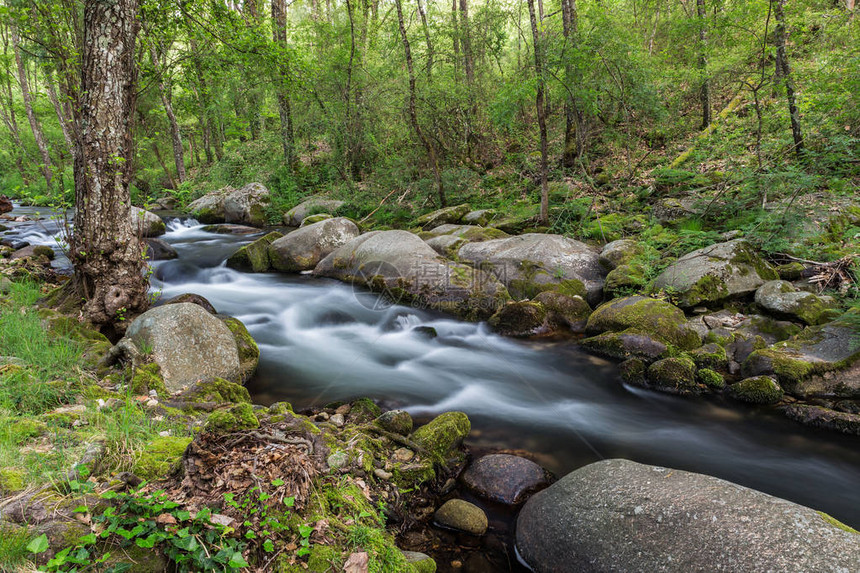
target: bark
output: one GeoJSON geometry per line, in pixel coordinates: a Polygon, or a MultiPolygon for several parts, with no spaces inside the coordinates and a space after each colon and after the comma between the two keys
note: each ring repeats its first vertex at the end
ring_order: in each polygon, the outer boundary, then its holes
{"type": "MultiPolygon", "coordinates": [[[[246,87],[246,95],[248,102],[248,110],[247,117],[252,140],[257,140],[260,136],[262,124],[262,95],[253,72],[247,65],[242,64],[241,68],[246,87]]],[[[256,0],[244,0],[243,7],[243,15],[246,19],[246,23],[251,34],[257,34],[261,29],[261,16],[256,0]]],[[[317,5],[314,1],[314,13],[316,14],[317,5]]]]}
{"type": "Polygon", "coordinates": [[[294,136],[290,92],[290,73],[288,57],[286,53],[287,47],[286,24],[286,11],[287,5],[285,0],[272,0],[271,5],[273,24],[273,40],[281,52],[279,56],[281,61],[278,67],[277,90],[277,98],[281,125],[280,130],[285,162],[290,166],[294,166],[294,136]]]}
{"type": "Polygon", "coordinates": [[[460,18],[461,40],[463,52],[464,67],[467,83],[471,89],[474,85],[474,62],[471,41],[471,36],[468,12],[468,0],[459,0],[460,12],[460,18]]]}
{"type": "Polygon", "coordinates": [[[710,125],[711,121],[710,88],[709,80],[706,74],[707,59],[706,54],[707,28],[706,19],[707,17],[705,4],[705,0],[696,0],[698,21],[699,25],[699,58],[698,63],[700,71],[702,75],[702,83],[700,87],[700,101],[702,108],[702,129],[706,129],[710,125]]]}
{"type": "MultiPolygon", "coordinates": [[[[12,79],[13,75],[10,67],[8,58],[4,58],[5,72],[3,76],[3,103],[0,107],[0,114],[5,125],[8,129],[12,145],[12,154],[15,161],[16,167],[22,177],[22,181],[26,187],[30,184],[30,178],[24,166],[25,154],[25,150],[20,135],[20,131],[15,113],[14,102],[14,98],[12,88],[12,79]]],[[[3,33],[3,52],[4,56],[8,54],[8,35],[3,33]]]]}
{"type": "Polygon", "coordinates": [[[19,40],[17,31],[13,25],[10,29],[10,33],[18,74],[19,83],[26,114],[28,118],[34,138],[42,160],[40,167],[46,182],[48,193],[52,188],[52,183],[53,175],[51,167],[51,158],[41,125],[35,114],[33,107],[27,72],[20,54],[19,40]]]}
{"type": "MultiPolygon", "coordinates": [[[[160,74],[157,83],[161,100],[170,126],[172,147],[175,167],[176,168],[178,183],[183,183],[187,178],[184,159],[184,152],[181,133],[178,122],[175,115],[170,97],[170,92],[168,88],[165,84],[163,78],[160,74]]],[[[158,66],[155,49],[151,45],[150,50],[150,56],[154,67],[158,66]]],[[[169,172],[167,172],[168,177],[172,180],[173,178],[169,172]]]]}
{"type": "Polygon", "coordinates": [[[459,64],[460,58],[460,32],[458,18],[457,14],[458,10],[458,0],[452,0],[452,7],[451,16],[454,59],[454,66],[455,78],[457,74],[460,66],[459,64]]]}
{"type": "Polygon", "coordinates": [[[417,7],[421,20],[424,33],[427,52],[426,72],[429,82],[432,76],[432,72],[434,56],[434,50],[432,42],[426,13],[421,0],[417,0],[417,7]]]}
{"type": "Polygon", "coordinates": [[[447,200],[441,175],[441,171],[438,156],[434,145],[421,128],[417,116],[417,97],[416,82],[410,44],[408,40],[403,14],[401,0],[395,0],[398,19],[399,29],[404,49],[407,67],[409,83],[409,112],[410,122],[417,137],[425,147],[433,170],[436,189],[439,202],[442,207],[447,206],[447,200]]]}
{"type": "Polygon", "coordinates": [[[130,213],[129,178],[133,145],[131,125],[135,103],[136,68],[134,59],[136,38],[139,27],[139,6],[137,0],[86,0],[84,4],[84,26],[81,53],[81,95],[76,110],[79,129],[74,167],[76,202],[74,233],[70,239],[70,255],[75,271],[74,284],[78,295],[85,300],[83,309],[85,317],[95,324],[123,332],[131,318],[146,309],[148,302],[142,244],[130,213]]]}
{"type": "MultiPolygon", "coordinates": [[[[574,80],[574,76],[569,54],[565,59],[564,67],[565,83],[568,91],[565,101],[565,119],[564,148],[562,162],[565,167],[570,168],[574,166],[577,158],[584,150],[584,118],[579,110],[571,89],[574,80]]],[[[567,51],[575,46],[575,37],[577,29],[577,16],[575,0],[561,0],[562,11],[563,31],[567,51]]]]}
{"type": "Polygon", "coordinates": [[[71,110],[68,105],[62,105],[59,100],[53,81],[52,74],[48,74],[46,78],[46,90],[53,106],[62,130],[64,138],[66,144],[70,155],[74,156],[74,150],[75,146],[72,134],[71,120],[72,114],[71,110]]]}
{"type": "Polygon", "coordinates": [[[786,28],[784,12],[784,0],[771,0],[774,10],[774,14],[776,22],[775,39],[777,46],[777,64],[779,68],[782,82],[785,86],[788,104],[791,127],[795,150],[799,158],[803,155],[804,142],[796,100],[795,89],[789,63],[786,52],[786,28]]]}
{"type": "Polygon", "coordinates": [[[541,187],[540,220],[542,224],[548,224],[548,139],[546,121],[546,111],[544,98],[545,84],[543,69],[542,40],[538,25],[535,9],[535,0],[528,0],[528,5],[533,38],[533,49],[535,64],[535,72],[537,81],[536,102],[536,109],[540,134],[540,148],[541,154],[540,171],[541,187]]]}

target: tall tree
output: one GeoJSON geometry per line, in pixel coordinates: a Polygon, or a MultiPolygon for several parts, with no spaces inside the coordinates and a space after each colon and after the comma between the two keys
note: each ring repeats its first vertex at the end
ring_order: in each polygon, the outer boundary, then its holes
{"type": "Polygon", "coordinates": [[[463,59],[466,78],[470,89],[473,89],[475,80],[474,67],[474,59],[472,47],[472,42],[468,9],[468,0],[459,0],[460,14],[460,18],[459,27],[463,52],[463,59]]]}
{"type": "Polygon", "coordinates": [[[564,112],[565,116],[564,146],[562,162],[564,166],[569,168],[574,166],[577,156],[582,152],[583,126],[582,115],[578,108],[573,92],[574,77],[571,52],[575,47],[575,38],[577,31],[577,15],[576,0],[561,0],[563,35],[565,39],[564,81],[567,92],[565,100],[564,112]]]}
{"type": "Polygon", "coordinates": [[[153,68],[158,76],[157,85],[161,101],[170,127],[172,148],[177,177],[179,184],[183,183],[187,178],[184,157],[184,151],[180,127],[174,112],[171,97],[171,91],[165,83],[163,71],[163,66],[159,66],[159,60],[154,46],[150,45],[150,57],[153,68]]]}
{"type": "Polygon", "coordinates": [[[81,54],[80,98],[76,107],[78,129],[74,167],[75,199],[74,233],[70,239],[70,256],[75,272],[73,284],[79,296],[85,300],[83,308],[85,316],[95,324],[124,331],[129,318],[145,310],[148,304],[147,281],[143,273],[142,245],[137,232],[137,223],[132,220],[129,190],[129,179],[133,147],[131,125],[135,103],[136,65],[134,61],[139,9],[138,0],[85,0],[81,54]]]}
{"type": "Polygon", "coordinates": [[[540,136],[540,151],[541,155],[540,168],[541,195],[539,219],[542,224],[548,224],[548,139],[546,121],[544,64],[542,50],[542,35],[539,29],[535,8],[535,0],[528,0],[528,6],[533,39],[533,49],[536,79],[536,112],[538,120],[540,136]]]}
{"type": "Polygon", "coordinates": [[[277,81],[276,91],[281,125],[280,130],[285,162],[291,167],[294,162],[294,133],[290,89],[290,75],[287,39],[287,16],[286,11],[287,5],[286,0],[272,0],[271,9],[273,24],[272,34],[278,60],[277,81]]]}
{"type": "Polygon", "coordinates": [[[711,124],[710,83],[707,74],[707,58],[706,53],[707,31],[707,16],[705,4],[705,0],[696,0],[698,24],[699,28],[699,55],[698,64],[701,75],[700,98],[700,102],[702,109],[702,129],[706,129],[711,124]]]}
{"type": "Polygon", "coordinates": [[[776,64],[779,77],[784,85],[786,90],[792,134],[794,142],[794,148],[798,157],[802,157],[804,142],[796,100],[794,83],[786,51],[787,34],[784,11],[784,0],[771,0],[773,7],[776,24],[775,33],[775,39],[777,51],[776,64]]]}
{"type": "Polygon", "coordinates": [[[19,36],[16,28],[13,24],[10,28],[10,33],[18,74],[19,84],[26,113],[42,161],[40,168],[45,179],[48,192],[52,190],[52,181],[53,175],[51,165],[51,159],[47,143],[41,125],[33,107],[32,98],[27,72],[21,54],[19,36]]]}

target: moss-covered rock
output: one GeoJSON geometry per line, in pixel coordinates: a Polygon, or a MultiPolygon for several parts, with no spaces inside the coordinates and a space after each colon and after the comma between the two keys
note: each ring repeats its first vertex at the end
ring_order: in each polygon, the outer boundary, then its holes
{"type": "Polygon", "coordinates": [[[417,460],[395,464],[392,471],[394,483],[402,489],[407,489],[416,487],[433,480],[436,476],[433,461],[426,459],[417,460]]]}
{"type": "Polygon", "coordinates": [[[151,363],[142,365],[135,369],[128,387],[132,393],[138,395],[145,395],[154,390],[161,398],[169,395],[163,378],[160,373],[160,366],[156,363],[151,363]]]}
{"type": "Polygon", "coordinates": [[[351,421],[356,424],[369,422],[379,417],[382,413],[381,409],[369,398],[362,398],[352,402],[349,414],[351,421]]]}
{"type": "Polygon", "coordinates": [[[631,358],[639,358],[651,362],[667,354],[668,346],[662,342],[633,329],[620,332],[606,332],[602,334],[584,339],[580,343],[584,348],[596,354],[610,358],[624,360],[631,358]]]}
{"type": "Polygon", "coordinates": [[[42,421],[26,418],[6,420],[1,422],[6,428],[10,437],[15,444],[21,444],[32,438],[39,437],[47,432],[47,425],[42,421]]]}
{"type": "Polygon", "coordinates": [[[548,314],[546,308],[539,302],[522,301],[524,302],[510,302],[504,306],[488,320],[489,325],[493,327],[496,332],[505,336],[526,337],[548,332],[547,319],[548,314]]]}
{"type": "Polygon", "coordinates": [[[615,269],[620,266],[628,264],[632,259],[641,254],[644,250],[641,244],[636,241],[628,239],[621,239],[606,244],[601,251],[600,256],[600,263],[606,268],[610,270],[615,269]]]}
{"type": "Polygon", "coordinates": [[[467,214],[472,210],[467,203],[437,210],[418,217],[415,221],[415,225],[428,230],[443,224],[450,223],[457,223],[467,214]]]}
{"type": "Polygon", "coordinates": [[[478,507],[464,500],[456,499],[451,499],[446,502],[435,512],[434,519],[438,525],[448,528],[479,536],[484,534],[488,527],[488,520],[486,514],[478,507]]]}
{"type": "Polygon", "coordinates": [[[304,227],[329,219],[333,218],[333,215],[326,213],[318,213],[316,214],[307,216],[301,221],[300,227],[304,227]]]}
{"type": "Polygon", "coordinates": [[[696,376],[698,382],[711,389],[718,390],[725,387],[725,381],[723,375],[713,369],[703,368],[697,371],[696,376]]]}
{"type": "Polygon", "coordinates": [[[412,440],[427,451],[441,459],[445,459],[460,446],[471,430],[471,426],[468,416],[462,412],[447,412],[438,416],[425,425],[414,431],[412,435],[412,440]]]}
{"type": "Polygon", "coordinates": [[[242,403],[234,406],[228,410],[219,410],[211,413],[207,419],[204,428],[205,431],[220,433],[228,433],[239,430],[247,429],[251,429],[259,427],[259,422],[250,403],[242,403]]]}
{"type": "Polygon", "coordinates": [[[227,266],[239,270],[247,272],[267,272],[271,267],[271,263],[269,255],[269,247],[271,243],[284,236],[278,232],[271,232],[247,245],[243,246],[227,259],[227,266]]]}
{"type": "Polygon", "coordinates": [[[251,403],[250,395],[248,391],[245,387],[222,378],[215,377],[196,382],[177,396],[175,401],[191,403],[192,407],[194,403],[203,403],[207,402],[216,403],[251,403]]]}
{"type": "Polygon", "coordinates": [[[626,360],[619,365],[619,369],[621,374],[622,380],[627,383],[632,385],[641,386],[645,385],[647,379],[646,376],[648,366],[642,359],[636,358],[631,358],[626,360]]]}
{"type": "Polygon", "coordinates": [[[691,359],[671,357],[657,361],[649,367],[647,375],[649,386],[664,392],[675,394],[698,394],[701,390],[696,381],[696,369],[691,359]]]}
{"type": "Polygon", "coordinates": [[[23,470],[16,468],[0,468],[0,492],[7,494],[17,491],[23,490],[25,486],[25,478],[26,474],[23,470]]]}
{"type": "Polygon", "coordinates": [[[132,468],[134,474],[146,480],[164,479],[180,470],[183,454],[192,440],[190,437],[177,437],[170,436],[156,438],[144,446],[143,450],[132,468]]]}
{"type": "Polygon", "coordinates": [[[33,255],[36,257],[44,256],[49,260],[53,260],[55,256],[54,250],[50,247],[45,245],[36,245],[33,250],[33,255]]]}
{"type": "Polygon", "coordinates": [[[697,367],[714,370],[723,370],[728,368],[729,360],[725,348],[715,343],[708,343],[699,348],[692,350],[690,353],[697,367]]]}
{"type": "Polygon", "coordinates": [[[565,326],[575,332],[583,332],[592,310],[583,297],[578,295],[570,296],[554,291],[544,291],[537,295],[533,302],[541,304],[548,311],[548,319],[551,324],[565,326]]]}
{"type": "Polygon", "coordinates": [[[590,315],[586,328],[587,333],[596,334],[607,332],[621,332],[630,329],[647,335],[652,338],[684,350],[689,350],[699,346],[701,341],[697,333],[689,327],[683,311],[666,301],[636,295],[610,301],[600,306],[590,315]]]}
{"type": "Polygon", "coordinates": [[[615,297],[633,291],[638,291],[644,288],[647,282],[644,268],[640,265],[632,264],[623,264],[615,268],[607,274],[604,290],[605,295],[609,298],[615,297]]]}
{"type": "Polygon", "coordinates": [[[259,363],[260,350],[258,346],[243,323],[238,319],[224,315],[218,315],[231,332],[236,342],[240,364],[240,378],[243,382],[247,382],[254,374],[259,363]]]}
{"type": "Polygon", "coordinates": [[[860,414],[836,411],[825,407],[807,404],[791,404],[783,410],[788,418],[809,426],[856,436],[860,436],[860,414]]]}
{"type": "Polygon", "coordinates": [[[774,267],[780,279],[787,280],[799,280],[806,268],[801,262],[793,262],[774,267]]]}
{"type": "Polygon", "coordinates": [[[380,415],[374,422],[378,426],[387,431],[402,435],[409,435],[413,429],[413,420],[410,414],[403,410],[390,410],[380,415]]]}
{"type": "Polygon", "coordinates": [[[755,404],[773,404],[779,402],[783,396],[783,390],[773,378],[769,376],[759,376],[747,378],[731,385],[728,390],[728,395],[737,400],[755,404]]]}
{"type": "Polygon", "coordinates": [[[789,282],[781,280],[768,281],[756,291],[755,300],[760,307],[777,316],[801,321],[811,325],[822,324],[835,318],[833,310],[826,300],[812,293],[799,290],[789,282]]]}

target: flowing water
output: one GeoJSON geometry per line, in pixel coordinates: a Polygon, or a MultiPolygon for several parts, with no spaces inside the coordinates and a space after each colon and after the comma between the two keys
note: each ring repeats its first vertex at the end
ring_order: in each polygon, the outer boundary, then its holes
{"type": "MultiPolygon", "coordinates": [[[[618,457],[710,474],[821,510],[860,528],[860,449],[856,438],[805,428],[770,410],[670,396],[623,385],[614,364],[586,355],[570,341],[554,342],[515,341],[492,334],[485,324],[466,323],[432,311],[385,304],[375,295],[340,282],[303,275],[241,273],[224,266],[225,258],[252,238],[208,233],[192,220],[173,219],[163,239],[177,248],[179,259],[155,263],[153,286],[164,299],[190,291],[207,297],[219,311],[242,319],[261,349],[260,368],[248,387],[256,402],[265,404],[284,400],[299,408],[368,395],[392,407],[402,407],[423,420],[446,410],[465,410],[474,424],[468,443],[478,447],[524,449],[534,454],[543,465],[560,476],[580,466],[604,458],[618,457]],[[435,338],[419,327],[431,327],[439,334],[435,338]]],[[[39,238],[22,231],[19,237],[36,242],[39,238]]]]}

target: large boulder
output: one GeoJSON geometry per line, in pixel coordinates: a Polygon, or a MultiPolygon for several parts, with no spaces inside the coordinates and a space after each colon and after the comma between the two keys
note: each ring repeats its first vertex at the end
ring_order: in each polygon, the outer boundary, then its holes
{"type": "Polygon", "coordinates": [[[455,205],[457,206],[446,207],[418,217],[415,222],[417,226],[419,226],[426,230],[432,229],[441,225],[459,222],[463,217],[469,213],[471,209],[468,204],[455,205]]]}
{"type": "Polygon", "coordinates": [[[643,252],[643,247],[636,241],[628,239],[621,239],[611,242],[604,246],[600,254],[600,261],[607,269],[611,270],[616,268],[621,265],[626,265],[635,257],[643,252]]]}
{"type": "Polygon", "coordinates": [[[622,332],[644,334],[666,345],[671,345],[684,350],[690,350],[701,345],[701,339],[694,329],[690,327],[682,310],[667,301],[635,295],[610,301],[600,306],[589,316],[585,331],[592,335],[608,332],[622,332]]]}
{"type": "Polygon", "coordinates": [[[710,476],[614,459],[591,464],[573,472],[529,500],[517,519],[516,543],[520,556],[536,573],[633,571],[664,572],[712,571],[803,571],[808,573],[860,571],[860,535],[838,527],[815,510],[710,476]]]}
{"type": "Polygon", "coordinates": [[[756,291],[755,302],[765,310],[777,316],[801,321],[807,324],[815,325],[826,322],[831,318],[832,310],[827,302],[811,292],[802,291],[787,281],[781,280],[768,281],[756,291]]]}
{"type": "Polygon", "coordinates": [[[187,207],[188,212],[201,223],[206,224],[222,223],[225,222],[224,202],[227,196],[236,190],[229,185],[224,188],[210,192],[190,203],[187,207]]]}
{"type": "Polygon", "coordinates": [[[338,248],[359,236],[360,232],[356,224],[348,218],[339,217],[325,220],[305,226],[278,239],[269,246],[269,257],[272,267],[276,270],[286,272],[296,272],[313,269],[325,257],[338,248]]]}
{"type": "Polygon", "coordinates": [[[190,303],[180,303],[155,307],[136,318],[128,328],[125,337],[120,346],[132,344],[139,355],[146,356],[159,365],[166,387],[172,392],[180,390],[185,386],[207,377],[218,377],[239,383],[242,378],[240,359],[236,338],[226,324],[198,305],[190,303]]]}
{"type": "Polygon", "coordinates": [[[742,239],[738,239],[703,248],[684,255],[662,272],[653,283],[653,289],[667,291],[676,298],[680,306],[687,308],[703,304],[714,303],[729,298],[752,294],[767,281],[777,279],[778,275],[769,265],[760,258],[749,243],[742,239]]]}
{"type": "Polygon", "coordinates": [[[283,237],[281,233],[273,231],[247,245],[241,247],[227,259],[226,264],[228,267],[248,272],[266,272],[271,268],[271,264],[269,248],[275,241],[283,237]]]}
{"type": "Polygon", "coordinates": [[[820,326],[808,327],[799,334],[786,340],[752,352],[741,366],[745,376],[774,375],[785,392],[803,398],[815,397],[860,399],[860,338],[852,327],[841,320],[820,326]]]}
{"type": "Polygon", "coordinates": [[[233,191],[226,195],[223,201],[224,219],[228,223],[244,224],[259,227],[265,226],[267,222],[266,210],[270,201],[270,194],[267,188],[261,184],[256,182],[245,185],[241,189],[233,191]]]}
{"type": "Polygon", "coordinates": [[[178,253],[171,245],[160,239],[154,238],[150,238],[145,241],[146,247],[146,255],[148,260],[153,261],[170,260],[178,258],[178,253]]]}
{"type": "Polygon", "coordinates": [[[331,213],[338,209],[340,206],[345,205],[343,201],[315,197],[307,200],[292,208],[283,215],[283,225],[295,227],[300,226],[305,218],[313,214],[322,212],[331,213]]]}
{"type": "Polygon", "coordinates": [[[444,224],[429,230],[418,234],[441,256],[454,257],[462,245],[471,242],[478,242],[508,237],[508,234],[498,229],[471,225],[444,224]]]}
{"type": "Polygon", "coordinates": [[[134,227],[137,229],[142,237],[156,237],[166,233],[166,226],[164,222],[158,215],[137,207],[131,206],[131,215],[134,227]]]}
{"type": "Polygon", "coordinates": [[[315,275],[335,278],[382,292],[395,300],[411,301],[468,318],[484,318],[496,311],[509,297],[503,285],[491,274],[442,258],[417,236],[407,231],[370,231],[338,248],[321,261],[314,270],[315,275]]]}
{"type": "Polygon", "coordinates": [[[542,291],[551,290],[570,296],[576,295],[583,296],[592,305],[598,303],[602,296],[603,284],[606,272],[600,264],[598,254],[585,244],[559,235],[541,234],[527,234],[518,236],[464,244],[458,253],[460,259],[485,270],[491,270],[507,287],[515,299],[532,298],[542,291]]]}

